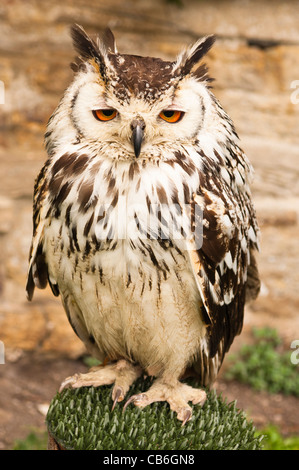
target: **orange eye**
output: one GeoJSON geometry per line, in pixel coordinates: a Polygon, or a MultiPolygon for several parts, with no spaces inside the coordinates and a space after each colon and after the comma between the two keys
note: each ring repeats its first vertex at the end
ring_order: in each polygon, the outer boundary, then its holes
{"type": "Polygon", "coordinates": [[[170,123],[174,123],[178,122],[183,116],[185,114],[181,111],[163,110],[159,115],[160,118],[170,123]]]}
{"type": "Polygon", "coordinates": [[[117,114],[117,111],[114,109],[101,109],[97,110],[94,110],[92,111],[95,118],[100,121],[109,121],[115,118],[117,114]]]}

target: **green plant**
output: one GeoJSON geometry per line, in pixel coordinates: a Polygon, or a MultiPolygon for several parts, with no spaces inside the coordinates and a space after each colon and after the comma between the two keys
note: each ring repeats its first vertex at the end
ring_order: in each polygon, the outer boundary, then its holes
{"type": "Polygon", "coordinates": [[[247,384],[258,390],[263,390],[272,393],[282,393],[288,395],[292,395],[299,396],[299,381],[298,366],[291,363],[290,356],[291,352],[286,352],[282,350],[282,342],[276,330],[269,328],[253,329],[254,343],[242,346],[239,353],[231,356],[230,360],[232,364],[223,376],[228,379],[234,379],[247,384]]]}
{"type": "MultiPolygon", "coordinates": [[[[166,403],[155,403],[141,410],[133,406],[128,407],[123,414],[123,404],[119,404],[112,413],[111,386],[104,386],[98,388],[86,387],[74,390],[70,389],[64,390],[62,394],[57,394],[52,401],[46,419],[49,431],[56,441],[65,448],[69,449],[130,450],[182,450],[205,449],[221,450],[228,449],[262,449],[261,436],[256,436],[253,424],[247,420],[245,414],[236,408],[235,403],[229,404],[213,391],[208,393],[208,398],[202,409],[199,405],[194,407],[192,419],[184,426],[177,419],[175,414],[166,403]]],[[[131,387],[130,393],[144,392],[150,386],[150,378],[140,379],[131,387]]]]}
{"type": "Polygon", "coordinates": [[[48,433],[45,431],[38,430],[34,429],[32,429],[26,437],[26,438],[22,439],[18,439],[15,443],[13,447],[13,450],[47,450],[48,433]]]}
{"type": "Polygon", "coordinates": [[[82,360],[85,365],[89,368],[97,366],[102,363],[101,362],[101,361],[91,356],[84,356],[82,360]]]}
{"type": "Polygon", "coordinates": [[[270,424],[269,426],[256,434],[258,436],[263,435],[264,450],[299,450],[299,436],[294,435],[294,436],[283,437],[277,427],[270,424]]]}

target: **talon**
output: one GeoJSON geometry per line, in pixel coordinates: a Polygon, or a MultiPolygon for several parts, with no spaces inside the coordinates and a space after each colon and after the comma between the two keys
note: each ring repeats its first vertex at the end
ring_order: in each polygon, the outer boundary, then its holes
{"type": "Polygon", "coordinates": [[[79,375],[77,374],[73,376],[67,377],[61,384],[59,389],[59,393],[60,393],[66,388],[68,388],[72,386],[76,381],[79,375]]]}
{"type": "Polygon", "coordinates": [[[123,408],[123,411],[124,413],[127,407],[130,403],[134,402],[137,396],[138,395],[132,395],[126,402],[123,408]]]}
{"type": "Polygon", "coordinates": [[[115,396],[112,408],[112,412],[113,411],[118,401],[120,401],[123,399],[123,391],[121,387],[118,387],[115,393],[115,396]],[[118,399],[121,397],[122,397],[121,400],[118,399]]]}
{"type": "Polygon", "coordinates": [[[184,413],[184,418],[182,424],[183,427],[186,423],[187,422],[191,419],[192,414],[191,410],[186,410],[184,413]]]}
{"type": "Polygon", "coordinates": [[[132,395],[126,402],[124,406],[123,411],[124,412],[127,407],[130,403],[134,403],[134,404],[139,401],[146,397],[146,395],[144,394],[134,394],[136,395],[132,395]]]}

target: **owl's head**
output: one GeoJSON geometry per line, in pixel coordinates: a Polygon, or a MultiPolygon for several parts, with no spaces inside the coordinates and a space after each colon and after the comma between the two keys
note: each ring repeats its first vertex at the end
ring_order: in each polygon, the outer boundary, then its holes
{"type": "Polygon", "coordinates": [[[52,149],[61,144],[78,141],[87,143],[95,150],[109,146],[110,151],[109,155],[113,158],[137,158],[141,155],[146,156],[158,156],[161,152],[161,146],[174,148],[182,144],[186,144],[197,138],[200,133],[213,119],[206,119],[213,103],[209,89],[209,79],[205,65],[200,63],[202,58],[214,43],[214,36],[204,37],[185,50],[172,62],[150,57],[122,54],[117,51],[113,34],[107,29],[102,38],[93,39],[88,36],[81,26],[75,25],[71,31],[74,46],[79,55],[77,62],[72,68],[76,71],[74,80],[67,90],[59,106],[49,121],[46,137],[47,146],[52,149]]]}

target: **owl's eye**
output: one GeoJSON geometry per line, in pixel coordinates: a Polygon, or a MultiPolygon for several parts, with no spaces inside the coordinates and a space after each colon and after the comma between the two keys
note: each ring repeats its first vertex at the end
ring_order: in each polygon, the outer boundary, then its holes
{"type": "Polygon", "coordinates": [[[163,110],[159,115],[160,118],[170,123],[175,123],[181,120],[184,114],[182,111],[163,110]]]}
{"type": "Polygon", "coordinates": [[[92,111],[95,118],[100,121],[109,121],[115,118],[117,114],[117,111],[114,109],[97,109],[99,110],[94,110],[92,111]]]}

